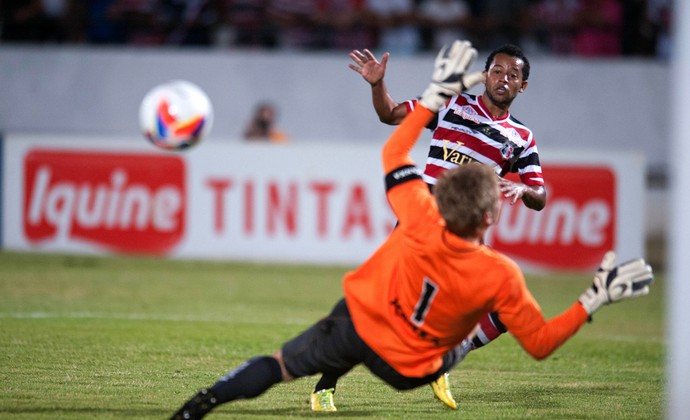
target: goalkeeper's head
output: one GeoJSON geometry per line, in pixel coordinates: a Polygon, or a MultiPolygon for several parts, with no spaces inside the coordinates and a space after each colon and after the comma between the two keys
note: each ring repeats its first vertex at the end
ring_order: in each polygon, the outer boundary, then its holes
{"type": "Polygon", "coordinates": [[[489,166],[478,163],[472,163],[445,171],[438,179],[434,189],[434,193],[440,214],[445,221],[447,230],[456,235],[468,240],[481,239],[488,228],[498,220],[502,203],[500,193],[497,175],[489,166]]]}

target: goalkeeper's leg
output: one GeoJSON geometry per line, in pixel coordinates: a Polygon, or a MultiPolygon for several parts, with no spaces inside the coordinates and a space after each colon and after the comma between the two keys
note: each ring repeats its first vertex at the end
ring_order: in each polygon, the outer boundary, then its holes
{"type": "Polygon", "coordinates": [[[491,342],[507,331],[505,327],[498,318],[498,313],[494,312],[495,313],[489,313],[480,320],[478,327],[475,331],[474,335],[470,338],[471,345],[468,351],[477,349],[491,342]]]}
{"type": "Polygon", "coordinates": [[[283,380],[280,363],[275,357],[263,356],[250,359],[229,373],[218,381],[211,387],[200,391],[190,399],[172,416],[172,420],[197,420],[202,418],[217,406],[234,400],[257,397],[274,385],[283,380]]]}
{"type": "Polygon", "coordinates": [[[322,376],[315,386],[314,391],[315,392],[326,389],[334,389],[334,393],[336,388],[339,377],[335,375],[323,374],[322,376]]]}
{"type": "MultiPolygon", "coordinates": [[[[456,347],[455,354],[458,359],[457,363],[463,359],[469,352],[485,345],[499,337],[503,333],[507,330],[500,321],[497,313],[489,313],[481,319],[473,335],[464,340],[461,344],[456,347]]],[[[446,373],[430,384],[434,392],[434,396],[451,409],[457,409],[457,404],[453,396],[449,386],[448,373],[446,373]]]]}
{"type": "MultiPolygon", "coordinates": [[[[485,345],[499,337],[502,333],[506,332],[506,328],[500,321],[497,313],[488,313],[480,321],[473,335],[464,340],[455,350],[455,354],[458,359],[457,363],[463,359],[469,352],[485,345]]],[[[335,406],[333,402],[332,397],[335,392],[339,375],[334,375],[324,374],[317,383],[314,389],[311,400],[312,404],[312,410],[317,411],[335,411],[335,406]],[[324,391],[329,391],[331,408],[324,410],[314,405],[315,397],[324,391]]],[[[446,373],[430,384],[434,392],[434,396],[451,409],[457,409],[457,404],[449,387],[448,374],[446,373]]]]}
{"type": "Polygon", "coordinates": [[[335,405],[333,399],[339,377],[343,375],[327,374],[325,372],[315,386],[314,391],[311,395],[310,399],[311,411],[338,411],[335,405]]]}

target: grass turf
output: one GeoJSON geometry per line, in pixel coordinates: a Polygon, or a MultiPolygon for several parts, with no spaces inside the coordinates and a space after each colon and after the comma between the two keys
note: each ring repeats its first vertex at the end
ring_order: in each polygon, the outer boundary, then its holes
{"type": "MultiPolygon", "coordinates": [[[[347,267],[325,267],[215,262],[172,261],[146,258],[114,258],[6,253],[0,253],[0,417],[18,419],[166,418],[201,387],[210,385],[230,369],[253,355],[272,353],[282,343],[327,313],[341,295],[340,280],[347,267]]],[[[603,308],[581,332],[545,361],[534,362],[509,335],[472,354],[450,375],[451,385],[461,410],[449,411],[433,398],[430,387],[400,393],[386,386],[360,367],[341,380],[336,397],[337,413],[311,413],[306,401],[317,378],[307,378],[276,386],[257,399],[231,403],[217,409],[209,418],[248,418],[321,417],[418,419],[430,417],[439,418],[648,419],[663,418],[664,356],[663,308],[664,278],[659,275],[648,297],[603,308]]],[[[571,275],[528,276],[527,281],[547,317],[554,316],[571,304],[590,282],[589,276],[571,275]]]]}

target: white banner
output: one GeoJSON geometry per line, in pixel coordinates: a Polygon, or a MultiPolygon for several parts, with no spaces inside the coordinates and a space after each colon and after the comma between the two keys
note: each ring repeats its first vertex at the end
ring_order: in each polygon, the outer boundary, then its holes
{"type": "MultiPolygon", "coordinates": [[[[11,250],[162,255],[172,257],[328,264],[358,264],[368,257],[394,227],[395,219],[387,204],[384,194],[379,145],[341,144],[278,145],[211,142],[182,153],[162,152],[143,141],[125,138],[10,135],[5,138],[3,158],[2,245],[11,250]]],[[[542,152],[549,199],[546,209],[538,213],[526,209],[521,203],[505,207],[501,220],[488,239],[493,246],[521,262],[526,269],[582,271],[594,268],[605,251],[614,247],[623,259],[643,255],[644,161],[636,155],[606,156],[542,152]]],[[[413,156],[422,164],[427,145],[421,143],[413,156]]]]}

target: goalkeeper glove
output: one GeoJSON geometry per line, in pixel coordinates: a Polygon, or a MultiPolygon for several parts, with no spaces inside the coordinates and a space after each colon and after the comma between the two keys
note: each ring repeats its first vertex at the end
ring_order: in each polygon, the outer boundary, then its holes
{"type": "Polygon", "coordinates": [[[432,75],[431,82],[420,98],[420,102],[424,107],[436,113],[442,105],[453,96],[469,89],[482,81],[482,73],[464,74],[468,69],[477,56],[477,50],[473,48],[469,41],[462,41],[456,40],[452,44],[444,46],[439,52],[435,60],[434,71],[432,75]]]}
{"type": "Polygon", "coordinates": [[[636,259],[615,266],[615,254],[612,250],[605,254],[600,266],[595,274],[593,284],[580,296],[579,301],[590,316],[602,306],[609,303],[646,295],[649,293],[649,286],[654,280],[651,266],[642,259],[636,259]]]}

